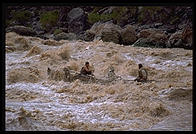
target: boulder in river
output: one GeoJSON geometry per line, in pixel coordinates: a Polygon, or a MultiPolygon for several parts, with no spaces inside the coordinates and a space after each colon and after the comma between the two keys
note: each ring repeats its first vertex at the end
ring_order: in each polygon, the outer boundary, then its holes
{"type": "Polygon", "coordinates": [[[90,31],[93,33],[95,33],[95,39],[102,39],[104,41],[109,42],[120,43],[121,39],[121,37],[120,33],[122,29],[121,28],[121,27],[110,22],[103,23],[97,22],[99,23],[95,23],[91,28],[90,31]]]}
{"type": "Polygon", "coordinates": [[[136,32],[134,27],[130,25],[127,25],[121,32],[122,41],[124,45],[128,45],[134,43],[137,39],[136,32]]]}
{"type": "Polygon", "coordinates": [[[158,29],[148,28],[150,29],[144,29],[139,32],[137,36],[139,36],[137,37],[141,39],[137,40],[138,41],[134,43],[134,45],[141,46],[149,46],[162,47],[166,47],[166,46],[168,39],[168,38],[165,32],[158,29]],[[140,41],[140,45],[138,44],[140,41]],[[145,44],[147,45],[144,45],[145,44]]]}
{"type": "Polygon", "coordinates": [[[88,41],[93,41],[94,37],[95,37],[95,33],[89,30],[88,30],[84,33],[83,38],[83,40],[88,41]]]}
{"type": "Polygon", "coordinates": [[[178,31],[176,32],[170,36],[168,42],[167,47],[180,47],[182,44],[182,40],[181,42],[182,38],[182,31],[178,31]]]}
{"type": "Polygon", "coordinates": [[[7,32],[14,32],[20,35],[30,36],[34,36],[38,34],[32,29],[33,28],[22,26],[13,26],[8,28],[7,27],[7,32]]]}
{"type": "Polygon", "coordinates": [[[168,46],[170,47],[174,47],[187,48],[191,49],[192,47],[192,29],[189,27],[187,27],[182,30],[180,30],[176,32],[171,35],[168,41],[168,46]]]}

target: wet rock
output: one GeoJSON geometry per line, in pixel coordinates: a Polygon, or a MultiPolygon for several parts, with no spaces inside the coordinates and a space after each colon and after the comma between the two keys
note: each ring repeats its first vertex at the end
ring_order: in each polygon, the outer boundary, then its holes
{"type": "Polygon", "coordinates": [[[135,29],[133,26],[129,25],[127,25],[121,32],[122,42],[124,45],[128,45],[134,43],[137,39],[135,29]]]}
{"type": "MultiPolygon", "coordinates": [[[[148,29],[144,29],[140,31],[137,35],[138,38],[146,38],[146,40],[141,39],[140,42],[144,42],[143,45],[144,43],[149,45],[146,46],[154,46],[159,47],[163,48],[161,47],[166,47],[167,41],[168,41],[168,37],[165,32],[159,29],[150,28],[148,29]]],[[[137,41],[135,45],[137,44],[138,46],[138,42],[137,41]]],[[[141,43],[140,47],[142,45],[141,43]]]]}
{"type": "Polygon", "coordinates": [[[155,44],[160,47],[165,47],[168,39],[166,34],[164,33],[160,33],[162,32],[158,33],[160,32],[155,32],[153,33],[148,37],[149,41],[153,44],[155,44]]]}
{"type": "Polygon", "coordinates": [[[155,32],[154,30],[150,29],[143,29],[145,30],[141,30],[137,35],[138,38],[146,38],[151,35],[151,34],[155,32]]]}
{"type": "Polygon", "coordinates": [[[152,42],[147,38],[140,38],[131,46],[138,47],[148,47],[157,48],[165,46],[163,45],[157,44],[152,42]]]}
{"type": "Polygon", "coordinates": [[[172,34],[176,32],[177,31],[177,27],[174,25],[165,25],[158,27],[163,30],[164,31],[165,31],[170,34],[172,34]]]}
{"type": "Polygon", "coordinates": [[[103,29],[102,33],[101,34],[101,39],[106,42],[113,42],[117,44],[120,43],[120,37],[121,37],[119,32],[118,31],[114,29],[108,29],[110,28],[106,29],[103,29]]]}
{"type": "Polygon", "coordinates": [[[76,34],[72,33],[67,33],[61,32],[63,33],[60,33],[56,35],[55,35],[54,39],[58,41],[63,40],[70,40],[70,41],[72,40],[76,40],[76,34]]]}
{"type": "Polygon", "coordinates": [[[144,38],[140,38],[131,46],[137,47],[141,46],[146,47],[148,46],[148,39],[144,38]]]}
{"type": "Polygon", "coordinates": [[[83,40],[88,41],[93,41],[94,37],[95,37],[95,33],[91,32],[93,31],[87,30],[84,34],[83,40]]]}
{"type": "MultiPolygon", "coordinates": [[[[167,44],[167,47],[180,47],[179,45],[182,45],[182,43],[181,43],[182,41],[179,41],[179,40],[182,40],[182,31],[179,31],[171,35],[168,40],[168,44],[167,44]]],[[[181,47],[183,47],[181,46],[181,47]]]]}
{"type": "Polygon", "coordinates": [[[183,48],[187,48],[191,49],[192,47],[192,29],[189,27],[187,27],[182,30],[180,30],[171,35],[168,41],[168,43],[167,43],[169,47],[176,47],[183,48]]]}
{"type": "Polygon", "coordinates": [[[154,26],[156,28],[158,28],[164,24],[162,23],[155,23],[154,26]]]}
{"type": "Polygon", "coordinates": [[[182,38],[185,44],[184,46],[191,46],[189,48],[193,47],[192,46],[192,35],[193,37],[192,32],[192,28],[190,27],[185,27],[183,30],[182,34],[182,38]],[[189,45],[186,45],[187,44],[189,45]]]}
{"type": "Polygon", "coordinates": [[[151,35],[155,33],[164,34],[164,31],[163,31],[159,29],[151,28],[146,28],[148,29],[144,29],[140,31],[137,35],[138,38],[147,38],[151,35]]]}
{"type": "Polygon", "coordinates": [[[181,88],[179,89],[172,89],[168,94],[169,101],[170,100],[188,100],[192,101],[192,89],[185,89],[181,88]]]}
{"type": "Polygon", "coordinates": [[[14,32],[21,35],[31,36],[35,36],[37,34],[32,28],[23,26],[14,26],[7,28],[7,32],[14,32]]]}
{"type": "Polygon", "coordinates": [[[40,21],[37,20],[32,22],[32,26],[33,30],[38,34],[36,35],[41,35],[45,33],[45,32],[42,26],[41,25],[40,21]]]}

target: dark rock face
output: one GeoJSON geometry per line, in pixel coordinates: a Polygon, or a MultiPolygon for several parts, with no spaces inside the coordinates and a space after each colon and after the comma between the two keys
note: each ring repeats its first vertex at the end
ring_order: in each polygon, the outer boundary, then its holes
{"type": "Polygon", "coordinates": [[[14,32],[21,35],[30,36],[34,36],[38,34],[32,29],[33,28],[22,26],[14,26],[7,28],[7,30],[5,31],[10,32],[14,32]]]}
{"type": "Polygon", "coordinates": [[[68,32],[76,33],[77,34],[82,31],[84,30],[86,19],[86,17],[83,10],[80,8],[75,8],[73,9],[69,12],[67,16],[68,26],[68,32]]]}

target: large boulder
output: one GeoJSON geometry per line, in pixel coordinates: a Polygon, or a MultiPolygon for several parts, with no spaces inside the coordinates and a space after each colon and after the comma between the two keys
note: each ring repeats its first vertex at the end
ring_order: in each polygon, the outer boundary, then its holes
{"type": "Polygon", "coordinates": [[[58,41],[61,40],[76,40],[76,34],[72,33],[67,33],[61,32],[63,33],[60,33],[56,35],[55,35],[54,39],[58,41]]]}
{"type": "Polygon", "coordinates": [[[168,39],[166,34],[164,33],[160,33],[158,32],[156,33],[157,32],[153,33],[148,37],[149,41],[153,43],[154,44],[156,44],[160,46],[161,47],[166,47],[167,41],[168,39]]]}
{"type": "Polygon", "coordinates": [[[144,29],[139,32],[137,36],[138,38],[142,38],[136,42],[135,43],[134,45],[136,45],[136,44],[140,46],[140,45],[147,44],[151,46],[162,47],[166,47],[166,46],[168,39],[168,38],[164,31],[162,31],[158,29],[148,28],[150,29],[144,29]]]}
{"type": "Polygon", "coordinates": [[[188,27],[184,28],[184,29],[182,33],[182,39],[184,43],[184,47],[192,48],[192,35],[193,37],[192,32],[192,28],[188,27]]]}
{"type": "Polygon", "coordinates": [[[167,45],[170,47],[180,47],[187,48],[191,49],[192,47],[192,29],[189,27],[187,27],[182,30],[180,30],[171,35],[168,41],[167,45]]]}
{"type": "Polygon", "coordinates": [[[68,25],[68,32],[78,34],[80,32],[84,30],[85,25],[87,17],[86,16],[84,12],[81,8],[74,8],[68,13],[67,17],[68,25]]]}
{"type": "Polygon", "coordinates": [[[83,38],[83,40],[88,41],[93,41],[94,37],[95,37],[95,33],[89,30],[88,30],[84,33],[83,38]]]}
{"type": "Polygon", "coordinates": [[[121,28],[121,27],[110,22],[103,23],[97,22],[99,23],[95,23],[91,28],[89,31],[90,32],[95,33],[95,37],[93,38],[98,39],[102,39],[104,41],[109,42],[120,43],[121,39],[121,35],[120,34],[122,29],[121,28]]]}
{"type": "Polygon", "coordinates": [[[38,34],[32,29],[33,28],[22,26],[14,26],[7,28],[7,31],[5,32],[14,32],[20,35],[30,36],[34,36],[38,34]]]}
{"type": "Polygon", "coordinates": [[[151,34],[158,33],[162,34],[165,33],[161,30],[153,28],[148,28],[146,29],[142,29],[137,35],[138,38],[148,38],[151,34]]]}
{"type": "Polygon", "coordinates": [[[134,42],[132,46],[137,47],[149,47],[151,44],[147,38],[139,38],[138,40],[134,42]]]}
{"type": "Polygon", "coordinates": [[[169,41],[168,39],[167,47],[182,47],[182,31],[178,31],[176,32],[170,36],[169,41]]]}
{"type": "Polygon", "coordinates": [[[122,42],[124,45],[128,45],[134,43],[137,39],[136,32],[134,27],[130,25],[127,25],[121,32],[122,42]]]}
{"type": "Polygon", "coordinates": [[[101,33],[101,39],[106,42],[113,42],[117,44],[120,43],[120,37],[121,37],[119,32],[114,29],[106,28],[107,29],[103,29],[103,31],[101,33]]]}
{"type": "Polygon", "coordinates": [[[166,46],[166,44],[161,42],[154,41],[149,38],[140,38],[135,42],[134,42],[132,46],[137,47],[144,47],[159,48],[165,48],[166,46]]]}

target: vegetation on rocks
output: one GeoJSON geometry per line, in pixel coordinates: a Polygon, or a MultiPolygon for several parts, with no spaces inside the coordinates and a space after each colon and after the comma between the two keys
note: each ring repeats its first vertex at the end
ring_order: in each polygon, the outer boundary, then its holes
{"type": "MultiPolygon", "coordinates": [[[[37,36],[41,38],[51,38],[57,40],[67,40],[79,39],[87,41],[91,41],[95,39],[101,39],[104,41],[114,42],[119,44],[128,45],[138,44],[137,40],[141,38],[148,38],[148,42],[150,42],[150,46],[163,47],[175,47],[192,48],[192,6],[65,6],[61,7],[59,6],[43,7],[10,6],[6,12],[6,32],[15,32],[19,34],[31,36],[37,36]],[[173,39],[171,38],[173,34],[180,32],[180,31],[184,31],[181,37],[173,39]],[[158,34],[152,34],[152,29],[156,29],[155,32],[162,31],[162,33],[158,34]],[[133,27],[135,29],[126,29],[127,26],[133,27]],[[26,27],[14,27],[17,25],[26,27]],[[32,30],[28,30],[30,26],[32,30]],[[33,31],[33,33],[29,32],[33,31]]],[[[145,43],[138,43],[142,46],[145,43]]]]}
{"type": "Polygon", "coordinates": [[[112,12],[113,13],[104,13],[100,14],[96,12],[95,11],[97,10],[92,11],[88,16],[88,22],[92,24],[93,24],[99,21],[107,21],[113,19],[113,20],[119,22],[117,21],[121,21],[120,20],[126,12],[127,10],[127,8],[125,7],[119,7],[115,8],[112,12]]]}
{"type": "Polygon", "coordinates": [[[17,23],[25,25],[26,23],[26,22],[30,21],[31,17],[32,17],[32,13],[29,11],[13,11],[10,13],[11,19],[6,19],[6,25],[9,25],[14,22],[17,23]]]}
{"type": "Polygon", "coordinates": [[[58,20],[59,12],[55,10],[56,11],[49,11],[41,14],[40,20],[42,27],[46,30],[47,30],[56,25],[58,20]]]}

